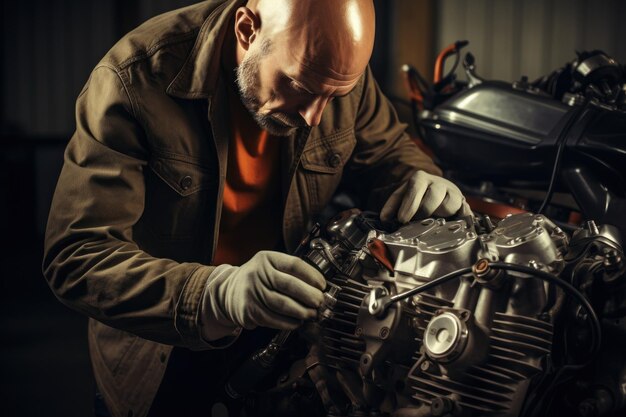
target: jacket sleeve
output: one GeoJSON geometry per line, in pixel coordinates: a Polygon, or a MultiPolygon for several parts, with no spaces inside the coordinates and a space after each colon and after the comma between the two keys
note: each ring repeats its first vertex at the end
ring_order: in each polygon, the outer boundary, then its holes
{"type": "Polygon", "coordinates": [[[146,167],[147,150],[143,144],[144,134],[135,116],[129,93],[115,68],[101,66],[95,69],[76,102],[77,129],[66,149],[63,166],[53,199],[46,230],[43,266],[44,275],[56,296],[66,305],[106,324],[157,342],[199,349],[213,347],[199,336],[201,325],[198,315],[202,292],[213,267],[192,263],[178,263],[172,260],[156,258],[141,250],[133,240],[132,228],[142,214],[144,207],[144,182],[143,171],[146,167]]]}
{"type": "Polygon", "coordinates": [[[345,185],[359,196],[368,210],[380,211],[389,196],[417,170],[423,170],[436,175],[441,175],[441,171],[427,154],[421,151],[405,131],[407,126],[399,121],[396,111],[380,89],[368,67],[364,76],[363,87],[355,123],[355,132],[357,141],[355,149],[345,171],[345,185]]]}

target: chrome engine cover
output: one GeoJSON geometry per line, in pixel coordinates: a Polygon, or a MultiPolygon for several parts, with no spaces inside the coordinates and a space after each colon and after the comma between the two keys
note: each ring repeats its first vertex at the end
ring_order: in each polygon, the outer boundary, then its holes
{"type": "Polygon", "coordinates": [[[304,258],[320,268],[331,284],[340,288],[333,317],[321,323],[321,335],[316,352],[318,364],[336,377],[351,403],[351,412],[386,413],[398,416],[472,415],[518,416],[531,378],[542,372],[544,358],[551,352],[553,332],[549,286],[540,279],[521,273],[499,271],[482,280],[470,274],[394,304],[382,318],[368,313],[368,301],[377,289],[384,288],[392,294],[397,294],[430,281],[434,278],[473,265],[478,259],[497,260],[528,266],[558,275],[562,271],[568,243],[568,236],[545,216],[530,214],[514,215],[501,220],[493,230],[477,231],[473,224],[465,220],[428,219],[403,226],[390,234],[377,229],[370,218],[356,210],[341,213],[325,229],[326,237],[313,239],[304,258]]]}

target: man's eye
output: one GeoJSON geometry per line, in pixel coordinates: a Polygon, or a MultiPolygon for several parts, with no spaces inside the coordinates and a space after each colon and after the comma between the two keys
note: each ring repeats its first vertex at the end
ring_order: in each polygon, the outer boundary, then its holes
{"type": "Polygon", "coordinates": [[[290,83],[291,88],[299,93],[307,94],[311,94],[301,86],[294,81],[292,80],[290,83]]]}

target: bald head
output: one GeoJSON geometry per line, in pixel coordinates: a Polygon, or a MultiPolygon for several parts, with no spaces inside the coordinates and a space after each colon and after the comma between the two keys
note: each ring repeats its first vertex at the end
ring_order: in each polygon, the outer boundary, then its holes
{"type": "Polygon", "coordinates": [[[364,70],[370,58],[373,46],[375,30],[373,1],[369,0],[250,0],[247,6],[259,19],[261,37],[269,39],[278,48],[283,48],[291,54],[293,58],[302,65],[309,66],[313,71],[323,73],[327,72],[345,81],[358,77],[364,70]]]}
{"type": "Polygon", "coordinates": [[[237,63],[241,64],[246,58],[255,57],[262,65],[267,77],[260,74],[260,90],[268,87],[269,91],[259,91],[260,96],[259,111],[270,114],[278,108],[280,112],[299,114],[307,124],[313,126],[319,123],[323,109],[332,97],[346,94],[354,87],[366,68],[371,56],[374,41],[375,23],[373,0],[250,0],[246,6],[238,9],[235,18],[235,33],[237,40],[237,63]],[[298,100],[286,100],[282,105],[267,103],[262,100],[283,96],[287,99],[291,99],[288,89],[279,85],[281,76],[293,84],[298,100]],[[275,70],[270,75],[268,66],[275,70]]]}

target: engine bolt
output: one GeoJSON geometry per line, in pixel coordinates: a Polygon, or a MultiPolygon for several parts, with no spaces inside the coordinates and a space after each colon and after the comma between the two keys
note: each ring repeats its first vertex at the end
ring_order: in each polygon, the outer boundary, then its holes
{"type": "Polygon", "coordinates": [[[380,330],[379,337],[384,340],[388,338],[389,334],[389,329],[388,327],[384,327],[380,330]]]}
{"type": "Polygon", "coordinates": [[[423,372],[427,372],[432,370],[434,366],[433,365],[430,361],[426,360],[421,363],[420,368],[423,372]]]}
{"type": "Polygon", "coordinates": [[[357,336],[361,336],[363,332],[363,329],[361,327],[357,327],[355,330],[355,335],[357,336]]]}
{"type": "Polygon", "coordinates": [[[489,271],[489,261],[486,259],[482,258],[477,261],[473,266],[473,271],[477,276],[481,276],[485,274],[489,271]]]}

